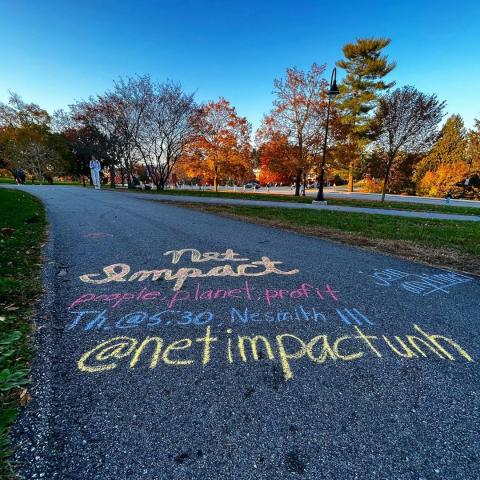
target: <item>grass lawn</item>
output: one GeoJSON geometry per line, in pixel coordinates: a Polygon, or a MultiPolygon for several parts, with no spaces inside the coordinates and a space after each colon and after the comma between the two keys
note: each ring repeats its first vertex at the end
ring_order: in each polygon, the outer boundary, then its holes
{"type": "Polygon", "coordinates": [[[46,235],[46,218],[41,202],[29,194],[19,191],[0,189],[0,478],[14,478],[8,460],[11,451],[8,433],[9,427],[16,417],[20,405],[25,405],[30,397],[27,390],[29,379],[29,365],[33,354],[30,336],[33,327],[34,305],[41,292],[41,285],[39,277],[41,265],[41,247],[46,235]]]}
{"type": "MultiPolygon", "coordinates": [[[[69,185],[69,186],[73,185],[75,186],[82,185],[82,183],[77,181],[67,181],[63,182],[55,181],[52,183],[55,185],[69,185]]],[[[13,178],[5,177],[0,177],[0,184],[14,184],[16,183],[14,179],[13,178]]],[[[25,184],[26,185],[32,185],[31,180],[27,180],[25,184]]],[[[40,183],[37,179],[34,183],[34,185],[40,185],[40,183]]],[[[47,181],[43,181],[43,185],[49,185],[47,181]]]]}
{"type": "MultiPolygon", "coordinates": [[[[427,211],[443,213],[450,213],[472,215],[480,215],[480,208],[465,207],[441,205],[434,205],[415,203],[415,204],[404,202],[382,202],[374,200],[359,200],[345,198],[347,199],[328,199],[328,204],[344,206],[374,208],[419,211],[427,211]]],[[[312,203],[313,197],[298,197],[291,195],[280,195],[256,192],[237,192],[219,192],[196,190],[168,190],[162,191],[152,190],[148,190],[141,193],[154,194],[192,196],[255,200],[264,200],[281,202],[312,203]]]]}
{"type": "Polygon", "coordinates": [[[417,261],[434,265],[457,269],[480,275],[480,222],[453,221],[421,219],[345,212],[317,211],[287,208],[198,204],[178,202],[179,205],[184,205],[204,211],[236,217],[249,221],[287,229],[302,233],[353,245],[370,248],[417,261]]]}

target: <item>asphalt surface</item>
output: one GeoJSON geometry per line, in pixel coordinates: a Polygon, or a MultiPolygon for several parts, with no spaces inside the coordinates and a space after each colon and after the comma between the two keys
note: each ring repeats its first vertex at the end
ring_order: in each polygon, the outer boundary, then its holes
{"type": "Polygon", "coordinates": [[[16,458],[22,479],[125,479],[479,479],[479,314],[480,284],[478,280],[346,246],[130,196],[78,187],[26,187],[45,202],[51,227],[44,272],[46,291],[38,316],[37,355],[33,370],[33,398],[15,426],[16,458]],[[172,269],[169,279],[161,271],[155,281],[136,271],[172,269]],[[224,255],[171,254],[163,253],[187,248],[224,255]],[[442,335],[456,342],[456,347],[444,339],[427,339],[426,334],[442,335]],[[116,264],[116,277],[102,272],[104,267],[116,264]],[[248,339],[260,334],[255,353],[248,339]],[[87,283],[113,279],[107,283],[87,283]]]}
{"type": "Polygon", "coordinates": [[[296,209],[305,209],[325,211],[331,211],[380,215],[443,220],[466,221],[471,221],[476,222],[480,221],[480,216],[476,215],[469,215],[429,212],[389,209],[341,206],[324,204],[315,204],[292,202],[282,202],[263,200],[238,199],[203,197],[183,195],[156,195],[144,193],[140,193],[126,192],[130,195],[134,195],[141,199],[143,195],[150,195],[150,200],[166,202],[185,202],[211,204],[238,205],[243,205],[260,207],[263,206],[268,207],[296,209]]]}

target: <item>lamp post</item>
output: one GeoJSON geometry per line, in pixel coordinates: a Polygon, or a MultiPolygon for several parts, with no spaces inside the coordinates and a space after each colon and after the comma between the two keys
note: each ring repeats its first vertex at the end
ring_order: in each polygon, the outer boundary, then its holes
{"type": "Polygon", "coordinates": [[[326,123],[323,150],[322,161],[320,167],[319,188],[315,202],[325,202],[323,191],[325,162],[326,158],[327,143],[329,123],[329,119],[331,102],[331,98],[336,95],[340,93],[337,86],[336,81],[336,68],[334,68],[332,72],[330,83],[330,87],[328,93],[328,102],[326,123]]]}

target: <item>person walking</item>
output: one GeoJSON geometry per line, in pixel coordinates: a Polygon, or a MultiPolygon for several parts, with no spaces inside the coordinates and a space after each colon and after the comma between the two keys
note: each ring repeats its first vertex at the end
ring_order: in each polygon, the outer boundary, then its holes
{"type": "Polygon", "coordinates": [[[95,189],[100,189],[100,174],[101,168],[102,168],[99,160],[94,157],[96,156],[92,156],[89,165],[91,173],[92,182],[93,182],[95,189]]]}

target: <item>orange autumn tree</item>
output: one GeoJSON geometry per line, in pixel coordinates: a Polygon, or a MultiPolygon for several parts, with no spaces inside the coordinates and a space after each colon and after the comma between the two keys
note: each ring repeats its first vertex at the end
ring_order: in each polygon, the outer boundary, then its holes
{"type": "Polygon", "coordinates": [[[269,120],[265,119],[262,127],[257,133],[257,142],[259,145],[260,181],[263,183],[290,183],[291,179],[295,177],[297,171],[296,168],[297,160],[299,155],[296,147],[290,144],[287,137],[281,133],[270,130],[269,124],[269,120]]]}
{"type": "Polygon", "coordinates": [[[258,137],[262,138],[262,144],[275,141],[287,142],[289,155],[283,160],[295,177],[295,195],[299,195],[302,177],[304,181],[317,162],[322,149],[326,112],[328,83],[323,77],[326,66],[313,64],[309,71],[303,71],[296,68],[287,68],[285,77],[274,81],[274,91],[275,97],[272,110],[264,119],[258,137]]]}
{"type": "Polygon", "coordinates": [[[197,131],[197,138],[190,148],[188,154],[184,157],[182,168],[191,175],[197,175],[205,178],[213,178],[214,191],[218,191],[218,179],[230,179],[243,180],[252,174],[252,168],[250,138],[251,127],[246,118],[238,116],[234,107],[224,98],[220,98],[217,102],[211,101],[201,107],[195,119],[197,131]]]}
{"type": "Polygon", "coordinates": [[[440,165],[435,171],[427,171],[426,173],[417,185],[417,191],[424,195],[438,197],[443,197],[449,192],[456,197],[461,195],[464,189],[463,186],[464,179],[467,178],[469,170],[467,162],[458,162],[457,163],[440,165]]]}

